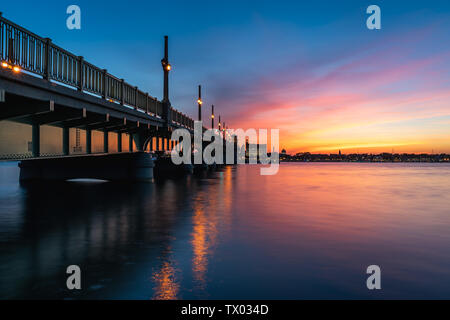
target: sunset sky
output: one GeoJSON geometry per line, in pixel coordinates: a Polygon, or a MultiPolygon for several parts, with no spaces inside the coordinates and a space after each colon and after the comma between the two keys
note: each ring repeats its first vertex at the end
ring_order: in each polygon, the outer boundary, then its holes
{"type": "Polygon", "coordinates": [[[173,66],[171,77],[171,102],[174,107],[195,118],[197,85],[202,84],[204,88],[204,117],[210,126],[209,117],[212,103],[231,128],[280,128],[280,145],[289,152],[387,152],[450,152],[450,1],[444,1],[254,1],[98,1],[40,1],[3,2],[0,9],[5,17],[56,43],[92,63],[160,98],[162,94],[162,72],[160,62],[163,52],[163,36],[168,34],[170,43],[170,60],[173,66]],[[80,5],[82,14],[82,31],[71,31],[66,28],[66,7],[72,4],[80,5]],[[380,5],[382,15],[382,30],[367,30],[365,9],[372,4],[380,5]]]}

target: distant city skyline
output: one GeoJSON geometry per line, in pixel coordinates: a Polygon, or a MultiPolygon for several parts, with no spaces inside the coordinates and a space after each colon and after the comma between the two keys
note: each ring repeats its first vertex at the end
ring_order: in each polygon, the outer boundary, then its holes
{"type": "Polygon", "coordinates": [[[88,61],[132,82],[156,97],[162,99],[162,75],[160,63],[163,52],[163,36],[169,34],[171,70],[171,102],[176,108],[196,119],[197,84],[203,85],[204,119],[210,114],[211,104],[215,104],[215,115],[220,115],[230,128],[280,128],[280,146],[292,152],[333,153],[340,149],[344,153],[369,153],[390,152],[393,147],[397,153],[450,153],[450,3],[446,1],[375,1],[382,11],[382,30],[367,30],[365,21],[368,2],[352,1],[284,2],[250,1],[209,2],[205,1],[131,2],[126,5],[102,1],[77,1],[82,13],[81,31],[68,30],[65,23],[67,2],[49,1],[42,3],[23,1],[23,8],[14,3],[3,3],[1,9],[5,17],[43,36],[49,36],[56,44],[84,57],[88,61]]]}

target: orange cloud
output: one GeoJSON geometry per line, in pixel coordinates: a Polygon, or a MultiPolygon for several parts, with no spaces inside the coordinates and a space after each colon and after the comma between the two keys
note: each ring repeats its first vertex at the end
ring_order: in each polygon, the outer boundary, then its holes
{"type": "Polygon", "coordinates": [[[390,151],[395,148],[397,152],[429,152],[433,149],[443,152],[450,152],[450,129],[447,124],[450,118],[450,52],[421,52],[422,41],[431,32],[429,28],[417,39],[407,37],[390,42],[388,49],[364,49],[338,61],[332,59],[332,63],[321,65],[303,65],[299,68],[286,68],[275,74],[268,74],[242,87],[235,98],[225,97],[217,104],[228,105],[233,112],[229,114],[226,121],[235,128],[280,128],[281,146],[291,152],[309,151],[318,152],[334,152],[341,149],[353,152],[357,150],[375,152],[390,151]]]}

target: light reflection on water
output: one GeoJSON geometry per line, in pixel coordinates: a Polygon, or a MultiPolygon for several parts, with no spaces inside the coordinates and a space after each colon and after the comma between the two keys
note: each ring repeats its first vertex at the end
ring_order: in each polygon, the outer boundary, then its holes
{"type": "Polygon", "coordinates": [[[0,298],[186,299],[335,298],[450,298],[450,183],[450,166],[445,164],[394,164],[299,163],[282,165],[276,176],[260,176],[258,166],[225,167],[222,171],[199,177],[131,184],[76,182],[19,185],[17,164],[0,164],[0,298]],[[72,263],[82,268],[82,290],[77,293],[65,289],[65,268],[72,263]],[[367,291],[365,269],[372,264],[379,264],[382,270],[382,291],[367,291]]]}

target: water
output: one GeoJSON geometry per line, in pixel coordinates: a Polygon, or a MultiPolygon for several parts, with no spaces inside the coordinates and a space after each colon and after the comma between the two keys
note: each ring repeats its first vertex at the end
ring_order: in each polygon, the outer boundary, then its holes
{"type": "Polygon", "coordinates": [[[0,298],[127,299],[205,299],[406,298],[450,298],[450,164],[400,164],[302,163],[282,164],[277,176],[259,176],[259,166],[229,167],[205,177],[190,177],[147,184],[122,184],[102,182],[73,182],[19,186],[17,164],[2,163],[0,170],[0,298]],[[382,291],[369,291],[366,287],[366,267],[373,264],[380,265],[382,273],[382,291]],[[82,272],[82,291],[66,290],[66,266],[80,265],[82,272]]]}

